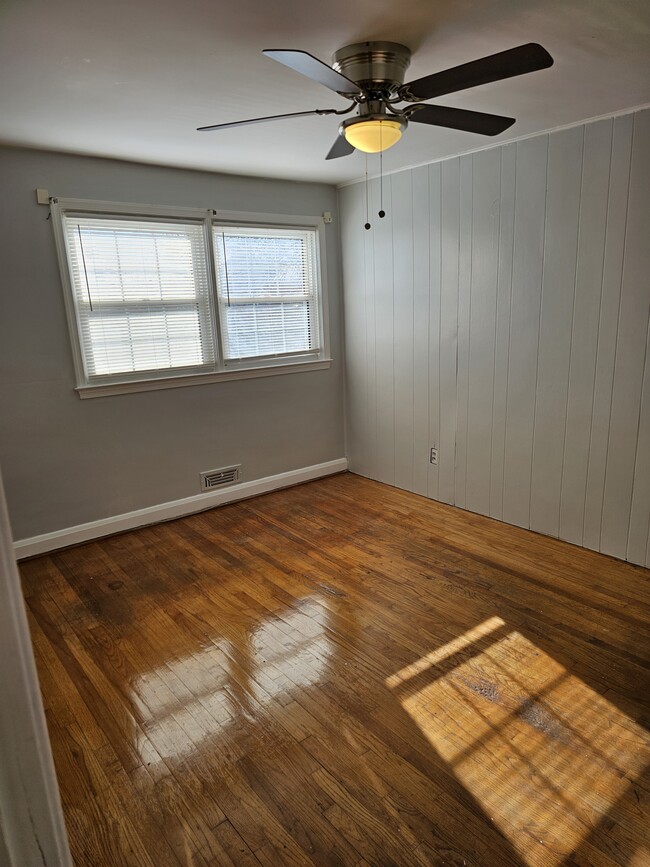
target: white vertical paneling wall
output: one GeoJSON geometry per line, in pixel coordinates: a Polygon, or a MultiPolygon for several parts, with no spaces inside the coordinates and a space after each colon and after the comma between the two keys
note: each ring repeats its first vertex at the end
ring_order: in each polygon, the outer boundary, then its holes
{"type": "Polygon", "coordinates": [[[353,472],[650,567],[650,110],[642,110],[401,172],[372,182],[340,189],[346,329],[348,455],[353,472]],[[429,464],[430,447],[438,447],[439,465],[429,464]],[[372,229],[366,231],[366,194],[372,229]],[[387,217],[377,217],[381,199],[387,217]]]}

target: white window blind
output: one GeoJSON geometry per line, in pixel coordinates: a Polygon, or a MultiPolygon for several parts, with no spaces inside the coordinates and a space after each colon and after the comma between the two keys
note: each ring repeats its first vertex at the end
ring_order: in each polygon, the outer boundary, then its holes
{"type": "Polygon", "coordinates": [[[320,349],[319,306],[319,291],[316,230],[230,226],[214,225],[213,237],[224,360],[230,362],[256,358],[269,358],[295,355],[318,354],[320,349]]]}
{"type": "Polygon", "coordinates": [[[214,369],[216,358],[211,295],[206,261],[203,223],[65,213],[62,219],[81,348],[88,381],[147,372],[147,376],[164,376],[182,369],[199,370],[214,369]]]}

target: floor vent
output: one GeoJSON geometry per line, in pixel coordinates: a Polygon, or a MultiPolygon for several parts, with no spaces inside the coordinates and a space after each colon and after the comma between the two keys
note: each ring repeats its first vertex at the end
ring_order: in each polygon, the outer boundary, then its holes
{"type": "Polygon", "coordinates": [[[232,484],[239,481],[241,464],[236,466],[207,471],[200,474],[202,491],[209,491],[219,487],[232,484]]]}

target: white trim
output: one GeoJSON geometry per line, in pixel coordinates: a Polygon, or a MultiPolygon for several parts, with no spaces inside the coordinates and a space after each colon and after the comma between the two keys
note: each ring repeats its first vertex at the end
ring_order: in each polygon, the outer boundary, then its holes
{"type": "Polygon", "coordinates": [[[46,867],[72,867],[36,669],[19,577],[15,561],[5,500],[0,478],[0,693],[4,710],[0,715],[0,825],[2,832],[0,859],[5,865],[5,855],[8,859],[8,867],[26,867],[31,864],[46,867]]]}
{"type": "MultiPolygon", "coordinates": [[[[636,106],[560,125],[519,136],[503,139],[465,150],[422,162],[406,165],[387,172],[383,172],[384,177],[424,166],[431,165],[458,157],[496,148],[509,144],[581,126],[638,112],[650,108],[650,102],[636,106]]],[[[342,182],[336,185],[337,189],[365,182],[365,176],[342,182]]],[[[368,180],[379,178],[379,174],[368,174],[368,180]]]]}
{"type": "Polygon", "coordinates": [[[322,217],[316,225],[318,237],[316,256],[320,280],[320,308],[319,323],[321,343],[321,351],[324,357],[329,357],[331,353],[329,319],[330,309],[329,288],[327,268],[326,226],[322,217]]]}
{"type": "Polygon", "coordinates": [[[246,212],[218,209],[210,212],[214,223],[223,224],[244,225],[248,224],[252,227],[296,228],[298,226],[317,229],[324,226],[324,220],[322,216],[308,215],[286,215],[274,213],[252,212],[246,212]]]}
{"type": "Polygon", "coordinates": [[[34,556],[65,547],[144,526],[169,520],[213,508],[221,505],[326,476],[347,471],[348,467],[347,457],[334,460],[234,485],[222,490],[188,497],[141,509],[127,513],[16,541],[14,547],[16,558],[21,559],[34,556]]]}
{"type": "Polygon", "coordinates": [[[75,372],[75,382],[78,384],[86,381],[86,374],[77,321],[77,316],[68,263],[67,247],[62,217],[63,205],[59,204],[59,200],[51,199],[50,206],[50,213],[54,236],[64,301],[66,316],[75,372]]]}
{"type": "Polygon", "coordinates": [[[116,214],[147,217],[154,216],[195,220],[199,222],[212,217],[214,213],[214,209],[167,206],[156,206],[137,203],[128,203],[97,200],[78,199],[52,196],[50,200],[51,205],[60,210],[75,212],[94,213],[100,215],[116,214]]]}
{"type": "Polygon", "coordinates": [[[213,372],[173,377],[126,381],[121,383],[93,384],[85,386],[78,386],[76,390],[81,400],[134,392],[140,392],[207,384],[222,381],[257,378],[327,369],[332,365],[332,358],[292,363],[269,363],[264,367],[229,369],[213,372]]]}

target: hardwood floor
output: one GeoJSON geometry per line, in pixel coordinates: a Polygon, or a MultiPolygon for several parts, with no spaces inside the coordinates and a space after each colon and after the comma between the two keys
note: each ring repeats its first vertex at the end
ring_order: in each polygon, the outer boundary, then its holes
{"type": "Polygon", "coordinates": [[[71,846],[77,867],[206,867],[210,865],[598,865],[648,865],[649,760],[647,655],[649,575],[648,571],[351,475],[341,475],[25,562],[21,571],[71,846]]]}

